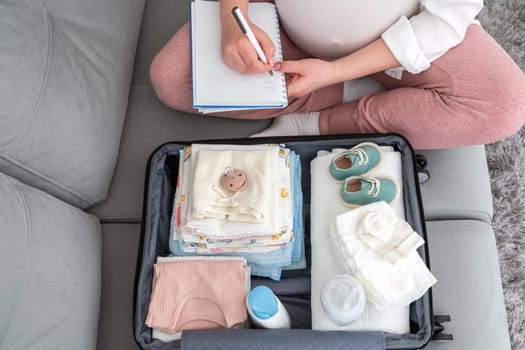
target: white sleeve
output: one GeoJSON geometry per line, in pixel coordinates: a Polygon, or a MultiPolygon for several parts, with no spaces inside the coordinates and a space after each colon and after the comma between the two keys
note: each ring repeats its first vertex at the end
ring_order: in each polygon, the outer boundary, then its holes
{"type": "Polygon", "coordinates": [[[420,12],[409,19],[402,17],[382,34],[382,38],[394,56],[408,72],[416,74],[429,68],[431,62],[439,57],[449,49],[458,44],[463,40],[468,25],[472,23],[483,6],[483,0],[420,0],[420,12]]]}

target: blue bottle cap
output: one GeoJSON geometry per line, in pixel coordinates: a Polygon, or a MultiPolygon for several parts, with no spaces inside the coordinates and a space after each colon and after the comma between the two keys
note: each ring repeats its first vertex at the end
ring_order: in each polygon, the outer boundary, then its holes
{"type": "Polygon", "coordinates": [[[274,294],[271,289],[265,286],[258,286],[251,290],[248,296],[248,304],[251,310],[256,317],[260,319],[267,319],[275,315],[278,311],[278,305],[277,300],[274,294]]]}

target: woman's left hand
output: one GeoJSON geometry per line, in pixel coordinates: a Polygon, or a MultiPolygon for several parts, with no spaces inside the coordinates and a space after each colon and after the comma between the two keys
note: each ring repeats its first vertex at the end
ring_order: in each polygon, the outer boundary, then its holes
{"type": "Polygon", "coordinates": [[[302,59],[295,61],[287,61],[277,62],[274,67],[275,70],[287,74],[287,87],[288,95],[292,97],[300,97],[310,93],[313,91],[337,82],[337,77],[334,77],[333,67],[330,62],[325,61],[318,59],[302,59]]]}

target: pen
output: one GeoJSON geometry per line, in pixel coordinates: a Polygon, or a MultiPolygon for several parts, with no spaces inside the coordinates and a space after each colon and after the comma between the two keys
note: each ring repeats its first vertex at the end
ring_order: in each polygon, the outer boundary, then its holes
{"type": "MultiPolygon", "coordinates": [[[[254,48],[256,52],[258,57],[263,63],[268,64],[266,57],[255,36],[251,30],[240,9],[236,6],[232,9],[232,13],[238,23],[241,30],[246,36],[254,48]]],[[[273,76],[273,71],[270,69],[269,74],[273,76]]]]}

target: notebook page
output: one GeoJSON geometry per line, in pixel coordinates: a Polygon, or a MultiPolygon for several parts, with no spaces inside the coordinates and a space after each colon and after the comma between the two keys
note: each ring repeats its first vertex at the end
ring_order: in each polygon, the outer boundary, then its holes
{"type": "MultiPolygon", "coordinates": [[[[194,107],[201,107],[234,109],[241,107],[252,108],[274,108],[286,106],[287,102],[284,77],[283,73],[275,72],[273,76],[267,73],[255,74],[241,74],[231,69],[224,64],[221,56],[219,2],[197,1],[192,3],[192,62],[193,84],[193,101],[194,107]]],[[[248,13],[251,20],[261,28],[267,32],[276,47],[275,61],[282,59],[276,10],[274,5],[269,3],[250,3],[248,13]]]]}

